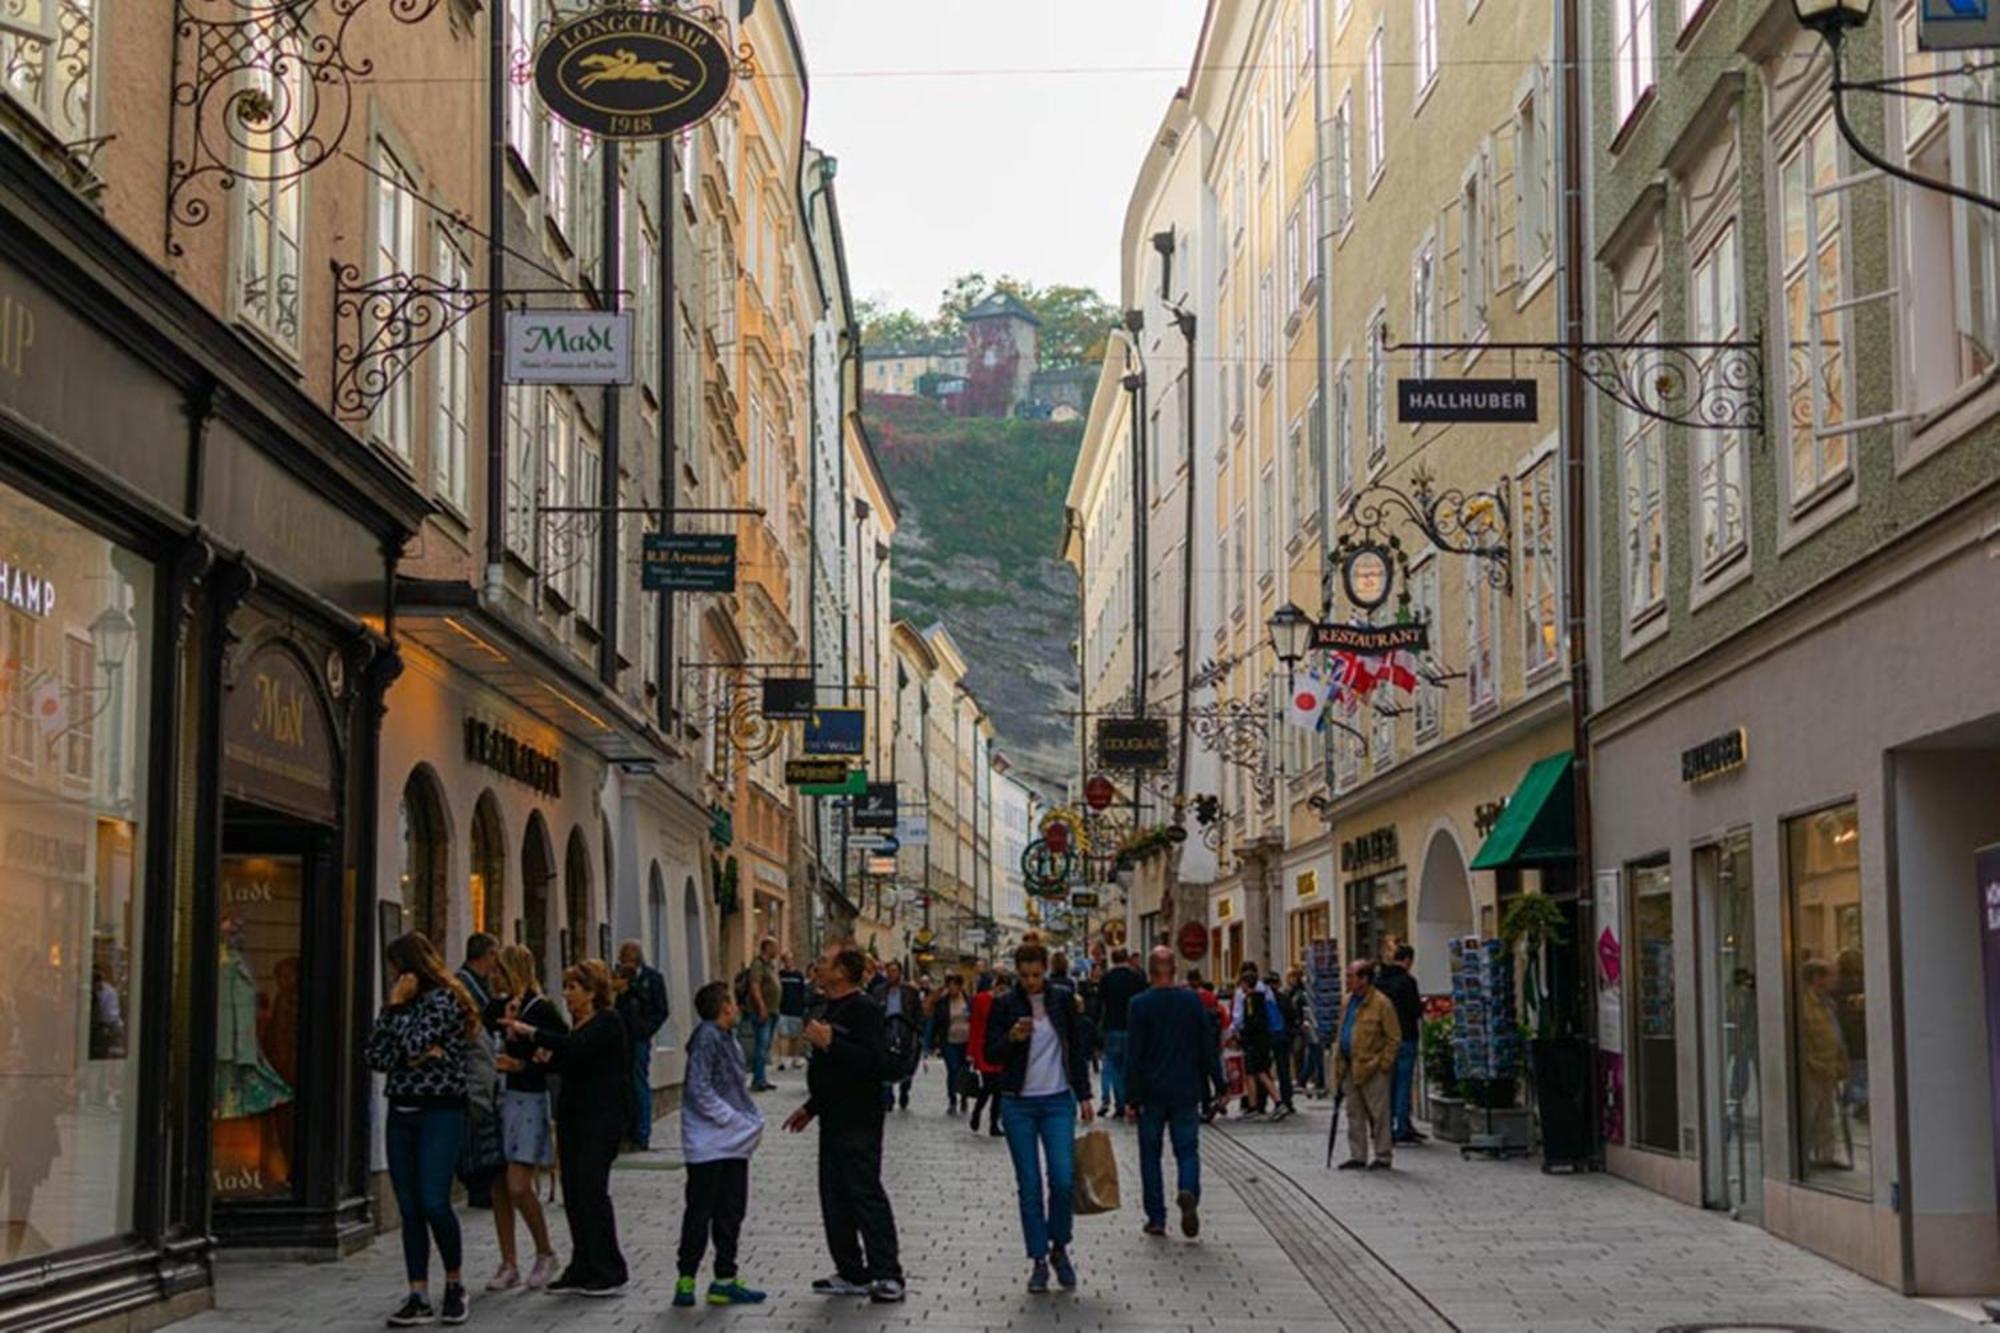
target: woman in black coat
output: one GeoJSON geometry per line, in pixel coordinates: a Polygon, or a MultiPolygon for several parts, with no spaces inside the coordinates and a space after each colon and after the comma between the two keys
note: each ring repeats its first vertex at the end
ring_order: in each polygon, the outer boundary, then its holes
{"type": "Polygon", "coordinates": [[[609,1173],[628,1123],[630,1053],[625,1028],[614,1009],[610,969],[600,960],[589,959],[565,969],[562,992],[573,1022],[570,1031],[550,1031],[510,1019],[504,1024],[511,1037],[537,1046],[535,1058],[562,1076],[556,1109],[560,1171],[572,1246],[570,1265],[546,1289],[553,1292],[574,1291],[595,1297],[622,1294],[629,1274],[618,1241],[615,1216],[609,1192],[609,1173]]]}

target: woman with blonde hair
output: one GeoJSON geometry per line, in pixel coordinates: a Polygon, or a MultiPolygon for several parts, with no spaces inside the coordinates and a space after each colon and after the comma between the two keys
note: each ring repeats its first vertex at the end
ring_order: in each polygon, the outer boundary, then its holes
{"type": "Polygon", "coordinates": [[[517,1258],[515,1216],[524,1220],[536,1246],[536,1257],[524,1283],[530,1290],[541,1290],[555,1274],[556,1264],[544,1212],[535,1190],[537,1172],[554,1164],[555,1154],[545,1065],[536,1063],[534,1042],[510,1038],[504,1029],[505,1020],[515,1018],[538,1031],[566,1032],[567,1026],[557,1005],[542,993],[536,956],[524,946],[511,943],[497,951],[499,992],[485,1014],[486,1025],[505,1041],[496,1062],[502,1081],[498,1105],[505,1170],[504,1189],[495,1190],[491,1198],[502,1263],[485,1290],[500,1292],[522,1284],[517,1258]]]}
{"type": "Polygon", "coordinates": [[[611,971],[601,959],[587,959],[564,970],[562,986],[572,1025],[566,1032],[533,1027],[516,1016],[503,1021],[509,1038],[535,1046],[533,1061],[562,1076],[556,1111],[561,1179],[572,1244],[570,1264],[545,1290],[578,1292],[588,1296],[614,1296],[623,1293],[629,1274],[620,1250],[609,1186],[610,1171],[627,1127],[630,1096],[630,1050],[624,1024],[615,1011],[611,971]]]}
{"type": "Polygon", "coordinates": [[[481,1018],[467,990],[446,969],[434,946],[423,934],[410,932],[389,943],[385,953],[394,977],[387,1001],[364,1044],[368,1068],[385,1075],[387,1110],[385,1134],[388,1169],[400,1213],[408,1295],[387,1323],[395,1328],[433,1321],[459,1325],[467,1318],[469,1303],[462,1281],[463,1237],[450,1198],[466,1117],[468,1048],[479,1032],[481,1018]],[[428,1298],[429,1253],[434,1240],[447,1275],[441,1307],[434,1309],[428,1298]]]}

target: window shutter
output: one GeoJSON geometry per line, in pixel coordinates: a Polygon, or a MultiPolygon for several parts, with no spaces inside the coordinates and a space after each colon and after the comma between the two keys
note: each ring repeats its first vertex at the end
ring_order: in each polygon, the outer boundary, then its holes
{"type": "Polygon", "coordinates": [[[1445,331],[1460,327],[1457,315],[1463,295],[1460,277],[1464,241],[1463,232],[1465,221],[1460,200],[1455,199],[1439,212],[1436,230],[1437,244],[1440,251],[1432,276],[1433,329],[1429,341],[1446,341],[1449,335],[1445,331]]]}
{"type": "Polygon", "coordinates": [[[1488,183],[1485,190],[1494,241],[1489,252],[1492,271],[1491,286],[1495,295],[1511,290],[1521,279],[1520,210],[1516,190],[1519,162],[1518,122],[1511,119],[1494,130],[1485,161],[1488,183]]]}

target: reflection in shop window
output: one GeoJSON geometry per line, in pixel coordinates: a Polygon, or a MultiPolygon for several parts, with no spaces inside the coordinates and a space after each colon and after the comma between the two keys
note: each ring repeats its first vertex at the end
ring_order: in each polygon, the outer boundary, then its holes
{"type": "Polygon", "coordinates": [[[1636,1103],[1636,1145],[1672,1154],[1679,1151],[1678,1034],[1675,1000],[1674,939],[1670,864],[1661,861],[1629,868],[1633,983],[1635,995],[1632,1095],[1636,1103]]]}
{"type": "Polygon", "coordinates": [[[216,1199],[282,1198],[290,1194],[300,1009],[300,958],[303,858],[293,856],[226,856],[222,859],[218,930],[218,978],[211,1177],[216,1199]]]}
{"type": "Polygon", "coordinates": [[[1795,1129],[1800,1178],[1813,1185],[1865,1198],[1872,1196],[1870,1097],[1857,806],[1850,804],[1794,819],[1787,824],[1787,884],[1792,927],[1795,1129]]]}

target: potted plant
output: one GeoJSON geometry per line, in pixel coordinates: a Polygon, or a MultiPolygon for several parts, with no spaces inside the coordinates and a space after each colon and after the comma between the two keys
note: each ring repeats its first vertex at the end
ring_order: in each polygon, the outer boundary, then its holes
{"type": "Polygon", "coordinates": [[[1523,963],[1523,1029],[1528,1055],[1528,1079],[1533,1105],[1540,1119],[1544,1170],[1588,1168],[1596,1158],[1590,1047],[1582,1035],[1556,1030],[1543,984],[1549,946],[1563,942],[1568,928],[1560,905],[1544,894],[1526,894],[1511,904],[1501,922],[1502,939],[1523,963]]]}
{"type": "Polygon", "coordinates": [[[1426,1082],[1426,1089],[1433,1135],[1442,1141],[1464,1143],[1469,1134],[1465,1097],[1455,1071],[1452,1043],[1453,1021],[1449,1012],[1423,1021],[1420,1036],[1420,1059],[1426,1082]]]}

